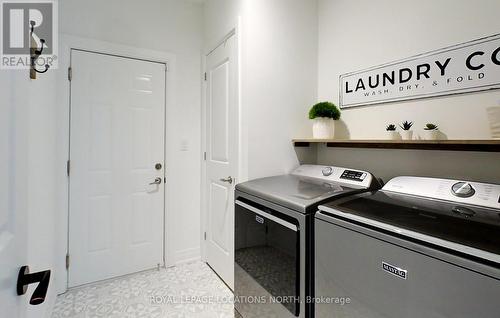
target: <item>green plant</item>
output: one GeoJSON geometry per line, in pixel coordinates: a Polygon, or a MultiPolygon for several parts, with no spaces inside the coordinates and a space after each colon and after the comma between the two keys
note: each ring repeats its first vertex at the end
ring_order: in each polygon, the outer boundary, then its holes
{"type": "Polygon", "coordinates": [[[396,125],[392,124],[389,124],[386,128],[387,131],[396,131],[396,125]]]}
{"type": "Polygon", "coordinates": [[[404,130],[410,130],[413,125],[413,122],[410,122],[406,121],[404,122],[399,126],[404,130]]]}
{"type": "Polygon", "coordinates": [[[424,130],[438,130],[438,126],[434,124],[430,123],[428,123],[424,128],[424,130]]]}
{"type": "Polygon", "coordinates": [[[312,106],[312,107],[309,112],[309,119],[314,119],[320,117],[324,117],[331,118],[335,120],[339,120],[341,115],[340,111],[335,104],[328,102],[321,102],[312,106]]]}

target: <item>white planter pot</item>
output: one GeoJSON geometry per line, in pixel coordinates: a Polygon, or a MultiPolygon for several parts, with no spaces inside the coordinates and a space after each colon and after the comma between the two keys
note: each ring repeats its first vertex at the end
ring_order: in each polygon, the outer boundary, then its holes
{"type": "Polygon", "coordinates": [[[318,139],[333,139],[334,137],[334,120],[330,118],[322,117],[317,118],[313,119],[313,138],[318,139]]]}
{"type": "Polygon", "coordinates": [[[401,133],[402,139],[405,140],[412,140],[413,138],[413,131],[411,130],[402,130],[401,133]]]}
{"type": "Polygon", "coordinates": [[[425,137],[423,137],[427,140],[438,140],[439,138],[439,131],[437,130],[424,130],[425,137]]]}
{"type": "Polygon", "coordinates": [[[387,139],[390,140],[400,140],[401,138],[400,134],[396,131],[386,131],[387,139]]]}

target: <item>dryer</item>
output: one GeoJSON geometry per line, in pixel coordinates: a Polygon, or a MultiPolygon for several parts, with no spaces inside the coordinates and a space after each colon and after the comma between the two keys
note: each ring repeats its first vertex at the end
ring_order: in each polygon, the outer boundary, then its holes
{"type": "Polygon", "coordinates": [[[315,165],[302,165],[289,174],[262,178],[236,185],[235,200],[235,309],[244,317],[311,317],[313,313],[309,299],[313,292],[313,218],[319,204],[329,200],[380,188],[380,182],[369,172],[347,168],[315,165]]]}

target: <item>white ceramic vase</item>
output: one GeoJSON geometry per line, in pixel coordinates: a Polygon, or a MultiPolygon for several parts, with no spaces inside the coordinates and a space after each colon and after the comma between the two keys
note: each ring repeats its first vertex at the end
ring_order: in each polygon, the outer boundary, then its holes
{"type": "Polygon", "coordinates": [[[427,140],[438,140],[439,135],[439,131],[436,129],[432,130],[424,130],[425,138],[427,140]]]}
{"type": "Polygon", "coordinates": [[[413,131],[411,130],[402,130],[401,133],[402,139],[405,140],[412,140],[413,138],[413,131]]]}
{"type": "Polygon", "coordinates": [[[397,140],[401,139],[401,138],[400,134],[396,131],[386,131],[387,139],[390,140],[397,140]]]}
{"type": "Polygon", "coordinates": [[[319,117],[314,119],[313,120],[313,138],[318,139],[333,139],[334,137],[334,120],[331,118],[323,117],[319,117]]]}

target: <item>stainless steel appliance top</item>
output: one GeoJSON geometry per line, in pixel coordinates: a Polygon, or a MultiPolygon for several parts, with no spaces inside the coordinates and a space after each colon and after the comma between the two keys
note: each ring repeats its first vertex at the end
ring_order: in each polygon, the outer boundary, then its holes
{"type": "Polygon", "coordinates": [[[379,182],[368,172],[338,167],[315,165],[302,165],[288,175],[275,176],[257,179],[235,185],[237,190],[280,205],[302,213],[316,212],[316,206],[333,197],[339,197],[372,189],[378,188],[379,182]]]}

